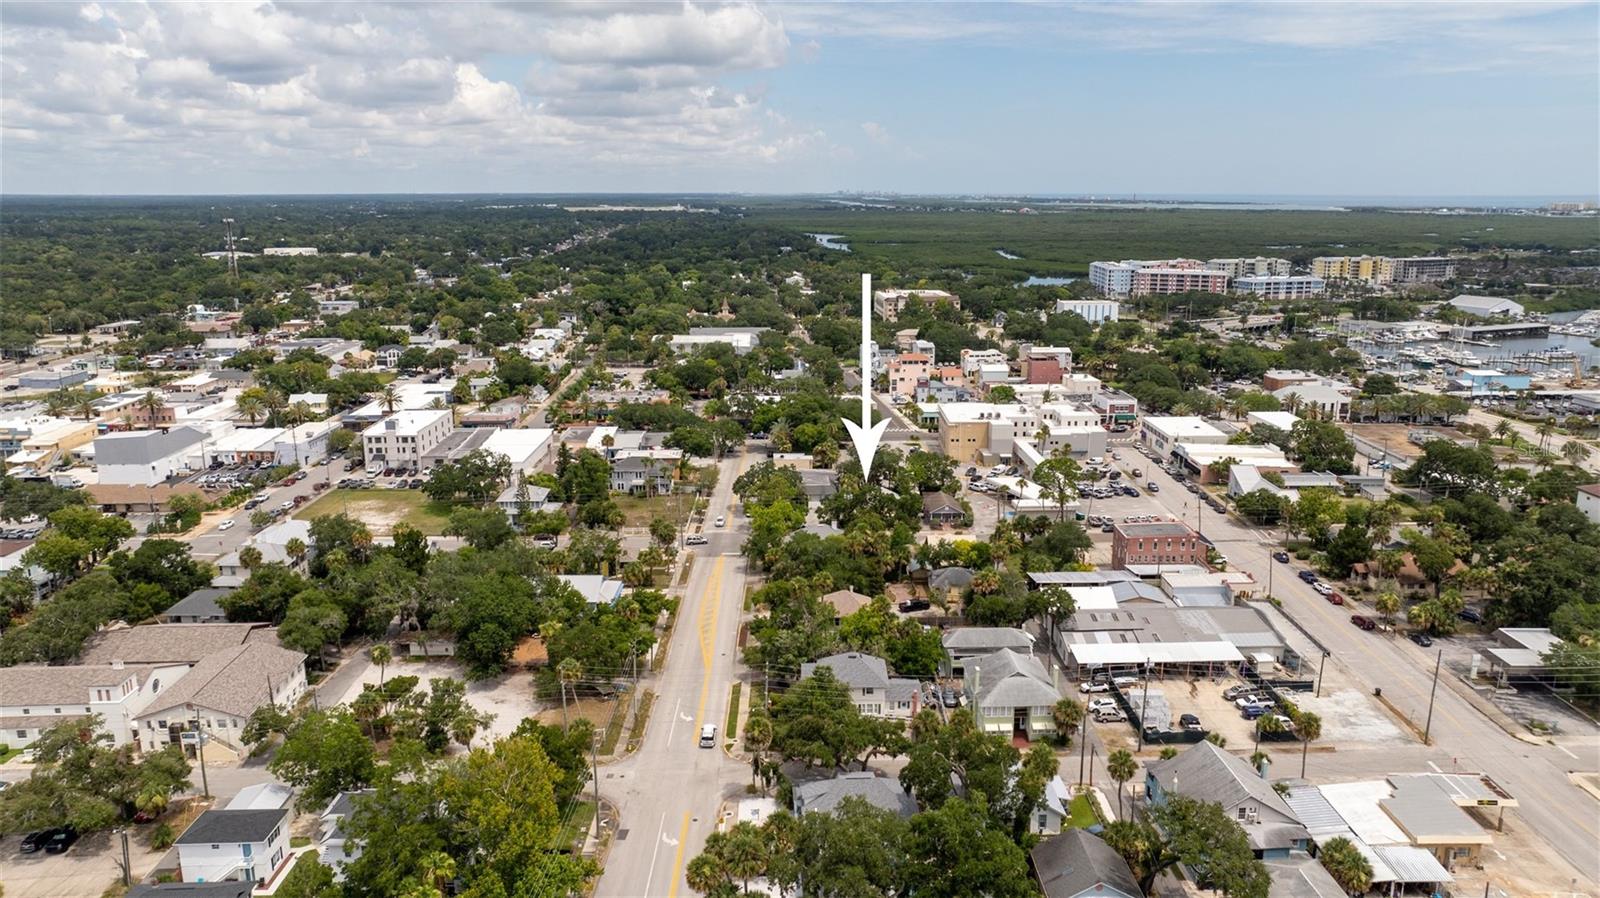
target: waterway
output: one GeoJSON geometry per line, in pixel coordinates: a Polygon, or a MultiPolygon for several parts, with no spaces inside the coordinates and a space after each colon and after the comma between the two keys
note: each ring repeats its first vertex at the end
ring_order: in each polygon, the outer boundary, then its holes
{"type": "Polygon", "coordinates": [[[1064,286],[1074,282],[1079,279],[1074,277],[1040,276],[1030,276],[1024,281],[1017,283],[1016,287],[1041,287],[1064,286]]]}
{"type": "MultiPolygon", "coordinates": [[[[1572,360],[1550,363],[1532,363],[1511,361],[1512,356],[1557,348],[1568,350],[1576,354],[1583,370],[1600,364],[1600,347],[1592,346],[1589,337],[1555,334],[1541,336],[1521,337],[1497,341],[1491,346],[1460,344],[1447,340],[1435,342],[1409,344],[1412,348],[1436,346],[1469,352],[1485,366],[1509,369],[1525,366],[1536,374],[1543,372],[1566,372],[1570,370],[1572,360]]],[[[1402,346],[1391,344],[1357,344],[1354,348],[1380,358],[1395,358],[1402,346]]],[[[1412,366],[1404,362],[1399,366],[1404,369],[1412,366]]]]}
{"type": "Polygon", "coordinates": [[[1023,257],[1011,253],[1003,249],[996,249],[995,251],[997,255],[1009,260],[1019,260],[1023,257]]]}
{"type": "Polygon", "coordinates": [[[818,244],[825,248],[847,252],[851,251],[850,246],[846,243],[838,242],[846,235],[834,234],[810,233],[806,236],[810,236],[816,240],[818,244]]]}

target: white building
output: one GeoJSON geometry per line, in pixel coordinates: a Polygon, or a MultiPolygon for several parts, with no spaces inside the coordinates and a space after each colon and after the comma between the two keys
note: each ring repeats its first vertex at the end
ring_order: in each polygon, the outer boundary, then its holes
{"type": "Polygon", "coordinates": [[[289,851],[289,827],[292,811],[288,808],[272,809],[213,809],[201,814],[176,842],[183,881],[193,883],[232,881],[253,882],[263,885],[275,879],[294,860],[289,851]]]}
{"type": "Polygon", "coordinates": [[[398,412],[368,427],[361,435],[366,467],[371,470],[420,467],[422,456],[434,448],[454,429],[452,412],[448,409],[426,410],[398,412]]]}
{"type": "Polygon", "coordinates": [[[1446,305],[1475,316],[1485,318],[1505,317],[1520,318],[1525,314],[1525,307],[1521,304],[1509,299],[1487,296],[1458,295],[1447,302],[1446,305]]]}
{"type": "Polygon", "coordinates": [[[959,297],[947,291],[934,289],[887,289],[873,291],[874,314],[878,319],[890,321],[897,320],[907,304],[914,300],[930,306],[942,304],[949,304],[959,311],[960,307],[959,297]]]}
{"type": "Polygon", "coordinates": [[[292,708],[307,688],[304,655],[264,640],[255,640],[209,654],[197,662],[170,687],[154,695],[131,719],[141,750],[151,752],[187,738],[192,740],[197,728],[208,742],[216,742],[242,754],[245,750],[242,735],[245,726],[253,712],[270,704],[285,709],[292,708]]]}
{"type": "Polygon", "coordinates": [[[848,652],[825,657],[801,666],[801,679],[812,677],[818,668],[828,667],[836,679],[848,687],[851,699],[861,714],[871,717],[886,717],[908,719],[916,714],[919,706],[920,684],[915,679],[891,677],[886,662],[881,658],[861,652],[848,652]]]}
{"type": "Polygon", "coordinates": [[[1576,503],[1578,508],[1593,522],[1600,523],[1600,485],[1592,484],[1588,484],[1577,487],[1576,503]]]}
{"type": "Polygon", "coordinates": [[[263,247],[262,256],[318,256],[318,249],[314,247],[263,247]]]}
{"type": "Polygon", "coordinates": [[[1323,279],[1306,275],[1291,276],[1283,275],[1263,275],[1237,278],[1232,281],[1235,293],[1251,294],[1274,300],[1288,300],[1309,298],[1322,295],[1326,292],[1326,283],[1323,279]]]}
{"type": "Polygon", "coordinates": [[[1090,283],[1104,294],[1111,296],[1126,296],[1131,295],[1134,266],[1124,262],[1094,261],[1089,265],[1089,275],[1090,283]]]}
{"type": "Polygon", "coordinates": [[[1251,258],[1210,259],[1205,262],[1205,268],[1212,270],[1221,271],[1233,278],[1241,278],[1263,276],[1288,276],[1291,271],[1291,263],[1287,258],[1257,257],[1251,258]]]}
{"type": "Polygon", "coordinates": [[[136,737],[134,717],[162,688],[179,680],[188,670],[188,665],[121,664],[117,663],[58,666],[26,665],[0,668],[0,744],[15,749],[26,748],[45,730],[66,720],[81,720],[92,714],[101,716],[115,746],[130,744],[136,737]]]}
{"type": "Polygon", "coordinates": [[[304,423],[282,431],[274,444],[276,463],[283,464],[311,465],[325,457],[329,450],[329,436],[341,427],[337,421],[324,420],[304,423]]]}
{"type": "Polygon", "coordinates": [[[107,433],[94,440],[93,451],[101,484],[153,486],[187,470],[190,465],[191,457],[207,438],[202,431],[188,427],[177,427],[164,430],[138,431],[107,433]]]}
{"type": "Polygon", "coordinates": [[[284,428],[270,427],[240,427],[229,431],[221,433],[207,442],[204,448],[204,464],[208,465],[218,462],[229,465],[267,461],[277,462],[277,444],[286,432],[284,428]]]}
{"type": "Polygon", "coordinates": [[[1197,416],[1147,416],[1140,420],[1139,440],[1164,460],[1169,458],[1179,443],[1201,443],[1226,444],[1228,435],[1197,416]]]}
{"type": "Polygon", "coordinates": [[[554,430],[547,428],[496,428],[479,448],[505,456],[511,463],[513,473],[532,473],[546,464],[550,459],[552,450],[555,445],[554,430]]]}
{"type": "Polygon", "coordinates": [[[1301,419],[1292,412],[1282,411],[1252,411],[1246,413],[1246,422],[1249,427],[1264,425],[1276,428],[1289,433],[1301,419]]]}
{"type": "Polygon", "coordinates": [[[746,355],[759,344],[760,335],[770,329],[763,327],[701,327],[690,329],[688,334],[671,336],[669,343],[674,352],[687,353],[711,345],[730,345],[737,355],[746,355]]]}
{"type": "MultiPolygon", "coordinates": [[[[1056,301],[1054,312],[1059,313],[1075,313],[1092,324],[1118,320],[1120,305],[1119,301],[1107,299],[1065,299],[1056,301]]],[[[1128,285],[1131,289],[1131,275],[1128,285]]]]}

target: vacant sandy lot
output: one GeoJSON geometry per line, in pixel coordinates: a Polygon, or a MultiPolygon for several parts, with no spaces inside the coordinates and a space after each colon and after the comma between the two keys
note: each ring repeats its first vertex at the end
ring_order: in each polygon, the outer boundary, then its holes
{"type": "Polygon", "coordinates": [[[321,516],[343,513],[364,523],[375,537],[389,537],[398,523],[405,522],[429,535],[438,535],[442,533],[447,522],[445,517],[431,508],[425,494],[418,490],[371,489],[367,490],[334,489],[318,499],[302,507],[293,517],[309,520],[321,516]]]}
{"type": "MultiPolygon", "coordinates": [[[[476,710],[495,715],[486,732],[489,739],[507,736],[527,717],[538,715],[545,707],[534,695],[532,675],[526,672],[518,672],[480,681],[468,681],[462,668],[454,662],[434,659],[425,661],[393,661],[383,672],[384,677],[405,676],[418,676],[418,691],[428,691],[431,681],[441,677],[458,679],[467,683],[466,695],[469,702],[476,710]]],[[[358,697],[366,684],[378,685],[380,681],[380,668],[373,664],[338,700],[346,704],[358,697]]],[[[558,706],[555,712],[557,720],[560,714],[558,706]]]]}

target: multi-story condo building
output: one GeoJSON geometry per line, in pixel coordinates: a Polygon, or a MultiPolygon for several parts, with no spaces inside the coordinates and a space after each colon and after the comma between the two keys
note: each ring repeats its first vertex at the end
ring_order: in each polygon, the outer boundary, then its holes
{"type": "Polygon", "coordinates": [[[1140,296],[1192,292],[1225,293],[1230,279],[1225,273],[1203,269],[1161,267],[1136,269],[1133,273],[1131,295],[1140,296]]]}
{"type": "Polygon", "coordinates": [[[1309,298],[1323,294],[1326,290],[1326,280],[1313,276],[1261,275],[1234,278],[1233,285],[1234,292],[1254,294],[1265,298],[1283,300],[1309,298]]]}
{"type": "Polygon", "coordinates": [[[1257,276],[1285,276],[1291,273],[1291,264],[1288,259],[1257,256],[1253,258],[1228,258],[1207,260],[1205,264],[1206,269],[1224,272],[1233,278],[1257,276]]]}
{"type": "Polygon", "coordinates": [[[1455,277],[1456,266],[1454,261],[1447,257],[1406,257],[1394,259],[1393,281],[1397,283],[1431,283],[1449,280],[1455,277]]]}
{"type": "Polygon", "coordinates": [[[1033,407],[1017,404],[957,402],[940,404],[938,421],[942,453],[961,464],[973,463],[981,458],[1010,459],[1017,439],[1033,441],[1041,452],[1049,454],[1064,448],[1080,458],[1105,454],[1106,432],[1096,412],[1071,403],[1053,402],[1033,407]]]}
{"type": "Polygon", "coordinates": [[[1325,280],[1360,281],[1375,285],[1387,284],[1394,279],[1394,259],[1381,256],[1337,256],[1333,257],[1319,257],[1312,260],[1311,275],[1325,280]]]}
{"type": "Polygon", "coordinates": [[[947,291],[934,289],[888,289],[873,291],[874,312],[879,319],[892,321],[896,320],[909,302],[917,299],[926,305],[949,304],[959,311],[960,301],[958,296],[947,291]]]}
{"type": "Polygon", "coordinates": [[[1090,263],[1089,276],[1091,285],[1107,296],[1128,296],[1131,292],[1134,267],[1125,262],[1095,261],[1090,263]]]}
{"type": "Polygon", "coordinates": [[[899,355],[888,362],[887,369],[889,392],[893,395],[910,397],[915,395],[918,384],[929,379],[932,360],[928,355],[917,352],[907,352],[899,355]]]}
{"type": "Polygon", "coordinates": [[[366,467],[370,470],[405,467],[419,467],[423,456],[434,448],[453,431],[453,415],[450,409],[400,411],[368,427],[362,434],[366,467]]]}

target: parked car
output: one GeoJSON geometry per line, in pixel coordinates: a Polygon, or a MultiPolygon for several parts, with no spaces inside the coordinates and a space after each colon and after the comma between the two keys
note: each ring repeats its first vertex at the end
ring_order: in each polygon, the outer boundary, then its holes
{"type": "Polygon", "coordinates": [[[1236,684],[1226,688],[1223,692],[1224,699],[1230,702],[1244,695],[1249,694],[1252,688],[1245,684],[1236,684]]]}
{"type": "Polygon", "coordinates": [[[1484,619],[1481,613],[1475,609],[1471,608],[1463,608],[1458,614],[1458,618],[1463,621],[1476,624],[1482,624],[1484,619]]]}
{"type": "Polygon", "coordinates": [[[1289,554],[1285,551],[1280,550],[1272,554],[1273,561],[1274,560],[1281,563],[1287,563],[1291,560],[1289,554]]]}
{"type": "Polygon", "coordinates": [[[1298,578],[1307,583],[1310,584],[1317,582],[1317,578],[1314,572],[1307,570],[1298,571],[1297,573],[1298,578]]]}
{"type": "Polygon", "coordinates": [[[1181,729],[1191,731],[1200,731],[1202,727],[1200,720],[1197,715],[1190,713],[1180,715],[1179,722],[1181,729]]]}
{"type": "Polygon", "coordinates": [[[557,548],[558,544],[556,539],[552,537],[541,537],[533,540],[532,545],[537,548],[552,550],[557,548]]]}
{"type": "Polygon", "coordinates": [[[707,544],[708,541],[706,536],[702,534],[693,534],[686,537],[685,541],[686,545],[694,546],[707,544]]]}
{"type": "Polygon", "coordinates": [[[1146,490],[1151,493],[1155,493],[1159,492],[1159,485],[1153,481],[1148,481],[1146,484],[1146,490]]]}
{"type": "Polygon", "coordinates": [[[1137,685],[1140,681],[1139,677],[1127,675],[1120,675],[1112,678],[1111,683],[1120,688],[1125,688],[1137,685]]]}
{"type": "Polygon", "coordinates": [[[1241,709],[1241,716],[1247,720],[1255,720],[1263,716],[1269,710],[1270,706],[1256,705],[1251,705],[1241,709]]]}
{"type": "Polygon", "coordinates": [[[43,850],[49,854],[63,854],[80,838],[78,832],[71,826],[55,829],[44,845],[43,850]]]}
{"type": "Polygon", "coordinates": [[[1132,468],[1130,472],[1132,477],[1137,478],[1143,477],[1143,473],[1141,468],[1134,467],[1136,468],[1132,468]]]}
{"type": "Polygon", "coordinates": [[[1419,646],[1426,648],[1431,646],[1434,642],[1426,631],[1413,631],[1409,636],[1410,640],[1419,646]]]}
{"type": "Polygon", "coordinates": [[[1112,706],[1110,707],[1103,707],[1093,712],[1092,716],[1096,723],[1106,723],[1127,721],[1127,715],[1118,707],[1112,706]]]}
{"type": "Polygon", "coordinates": [[[1115,531],[1115,525],[1108,521],[1101,526],[1101,531],[1107,533],[1111,533],[1115,531]]]}
{"type": "Polygon", "coordinates": [[[957,708],[960,704],[960,693],[953,687],[946,686],[941,689],[941,701],[945,708],[957,708]]]}
{"type": "Polygon", "coordinates": [[[1085,682],[1080,684],[1079,691],[1084,694],[1109,692],[1111,688],[1110,683],[1102,682],[1085,682]]]}
{"type": "Polygon", "coordinates": [[[1110,698],[1097,698],[1089,701],[1086,708],[1091,712],[1095,712],[1107,708],[1116,708],[1117,704],[1115,700],[1110,698]]]}
{"type": "Polygon", "coordinates": [[[35,853],[43,849],[46,843],[55,832],[54,828],[27,833],[20,842],[20,851],[24,853],[35,853]]]}
{"type": "Polygon", "coordinates": [[[1370,618],[1363,615],[1352,615],[1350,619],[1352,624],[1364,630],[1370,631],[1376,629],[1376,623],[1370,618]]]}
{"type": "Polygon", "coordinates": [[[1254,705],[1256,705],[1268,700],[1254,693],[1247,693],[1233,700],[1235,705],[1242,709],[1254,705]]]}
{"type": "Polygon", "coordinates": [[[897,607],[903,613],[910,613],[928,610],[931,608],[931,602],[926,599],[913,598],[900,602],[897,607]]]}

